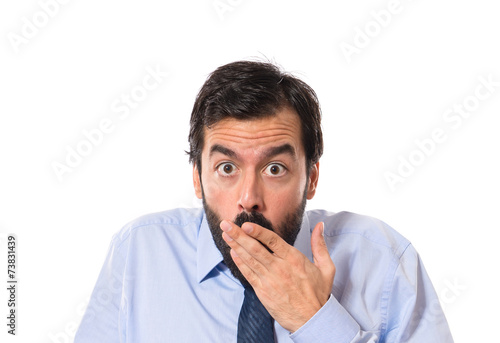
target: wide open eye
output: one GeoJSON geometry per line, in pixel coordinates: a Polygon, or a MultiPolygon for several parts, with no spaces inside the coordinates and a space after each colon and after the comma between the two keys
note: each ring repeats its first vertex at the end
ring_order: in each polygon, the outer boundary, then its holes
{"type": "Polygon", "coordinates": [[[232,163],[226,162],[217,166],[217,171],[220,175],[225,177],[227,176],[231,176],[237,173],[237,167],[232,163]]]}
{"type": "Polygon", "coordinates": [[[272,163],[267,166],[264,172],[267,175],[275,177],[276,176],[282,176],[285,172],[286,174],[286,169],[283,165],[275,163],[272,163]]]}

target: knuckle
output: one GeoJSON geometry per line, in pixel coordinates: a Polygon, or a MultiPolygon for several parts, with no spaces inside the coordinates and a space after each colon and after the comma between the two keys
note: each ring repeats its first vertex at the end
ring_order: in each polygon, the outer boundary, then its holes
{"type": "Polygon", "coordinates": [[[254,255],[258,254],[261,248],[260,244],[250,244],[248,248],[248,252],[250,255],[254,255]]]}
{"type": "Polygon", "coordinates": [[[274,251],[278,245],[278,240],[277,236],[274,235],[270,237],[267,243],[268,248],[274,251]]]}
{"type": "Polygon", "coordinates": [[[238,239],[240,237],[240,233],[239,230],[232,229],[230,232],[230,236],[234,239],[238,239]]]}
{"type": "Polygon", "coordinates": [[[258,263],[255,258],[250,257],[247,262],[249,266],[251,269],[255,269],[258,265],[258,263]]]}
{"type": "Polygon", "coordinates": [[[247,273],[247,275],[244,275],[247,280],[251,285],[255,285],[258,280],[257,281],[257,276],[253,273],[247,273]]]}
{"type": "Polygon", "coordinates": [[[304,265],[304,262],[302,257],[303,256],[291,253],[287,255],[287,260],[288,260],[290,265],[295,269],[303,269],[304,265]]]}

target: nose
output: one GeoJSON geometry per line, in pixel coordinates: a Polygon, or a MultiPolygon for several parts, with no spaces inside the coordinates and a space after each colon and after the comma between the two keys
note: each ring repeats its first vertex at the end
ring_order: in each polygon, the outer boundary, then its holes
{"type": "Polygon", "coordinates": [[[249,212],[256,211],[260,212],[264,211],[263,192],[261,180],[254,173],[250,173],[241,178],[240,197],[238,201],[238,207],[240,212],[244,211],[249,212]]]}

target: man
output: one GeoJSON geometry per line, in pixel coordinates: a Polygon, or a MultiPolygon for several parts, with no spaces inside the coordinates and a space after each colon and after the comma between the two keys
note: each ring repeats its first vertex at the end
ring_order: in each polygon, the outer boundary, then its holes
{"type": "Polygon", "coordinates": [[[189,140],[195,193],[203,202],[203,209],[178,209],[145,216],[132,222],[113,237],[109,252],[74,342],[337,342],[452,342],[448,326],[433,288],[416,251],[408,241],[381,221],[347,212],[333,213],[320,210],[304,212],[306,201],[314,197],[319,177],[319,161],[323,150],[320,107],[314,91],[302,81],[281,71],[270,63],[242,61],[222,66],[210,75],[197,96],[192,113],[189,140]]]}

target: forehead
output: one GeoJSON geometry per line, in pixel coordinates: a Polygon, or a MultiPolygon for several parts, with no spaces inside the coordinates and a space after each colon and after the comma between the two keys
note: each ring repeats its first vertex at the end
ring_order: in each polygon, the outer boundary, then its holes
{"type": "Polygon", "coordinates": [[[251,120],[239,120],[232,118],[225,119],[217,123],[210,128],[204,128],[204,141],[203,154],[208,153],[213,145],[221,145],[236,150],[250,150],[254,152],[268,148],[285,144],[292,145],[298,157],[303,154],[300,119],[296,112],[288,108],[284,108],[273,115],[267,117],[251,120]]]}

